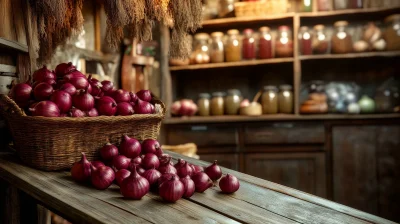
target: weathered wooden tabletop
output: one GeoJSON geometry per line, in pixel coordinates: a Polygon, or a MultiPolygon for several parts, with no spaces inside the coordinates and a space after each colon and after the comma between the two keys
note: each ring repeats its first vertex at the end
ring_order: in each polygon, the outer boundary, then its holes
{"type": "MultiPolygon", "coordinates": [[[[229,173],[235,175],[240,181],[241,187],[236,193],[229,195],[220,193],[219,187],[215,186],[202,193],[196,193],[189,199],[182,199],[174,203],[165,203],[157,194],[149,193],[139,201],[123,199],[117,185],[112,185],[109,189],[101,191],[88,186],[78,184],[72,181],[69,172],[44,172],[21,165],[15,155],[3,152],[0,156],[0,178],[21,190],[49,209],[58,213],[74,223],[208,223],[322,223],[326,224],[333,223],[394,223],[382,218],[299,191],[228,169],[222,168],[224,174],[229,173]]],[[[209,163],[182,156],[178,154],[168,152],[176,160],[181,157],[194,164],[205,165],[209,163]]]]}

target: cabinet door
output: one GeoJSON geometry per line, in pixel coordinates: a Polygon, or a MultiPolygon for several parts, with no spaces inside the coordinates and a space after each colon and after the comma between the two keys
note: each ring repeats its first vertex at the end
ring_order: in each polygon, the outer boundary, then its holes
{"type": "Polygon", "coordinates": [[[321,152],[316,153],[257,153],[245,155],[245,173],[290,187],[306,192],[317,195],[322,197],[326,197],[326,174],[325,155],[321,152]]]}
{"type": "Polygon", "coordinates": [[[217,160],[217,162],[220,166],[235,170],[238,170],[238,155],[235,153],[229,153],[225,154],[200,154],[200,160],[203,160],[208,162],[212,162],[215,160],[217,160]]]}

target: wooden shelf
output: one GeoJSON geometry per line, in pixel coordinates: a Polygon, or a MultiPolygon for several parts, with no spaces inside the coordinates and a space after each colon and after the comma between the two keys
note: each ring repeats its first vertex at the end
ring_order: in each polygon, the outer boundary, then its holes
{"type": "Polygon", "coordinates": [[[232,115],[216,116],[202,117],[198,116],[188,117],[178,117],[168,118],[164,119],[163,124],[187,124],[210,123],[222,123],[245,122],[273,121],[279,121],[302,120],[351,120],[374,119],[389,119],[400,118],[400,114],[360,114],[356,115],[344,114],[332,114],[310,115],[305,115],[283,114],[279,114],[275,115],[250,116],[232,115]]]}
{"type": "Polygon", "coordinates": [[[390,14],[400,10],[400,8],[398,7],[392,7],[390,8],[374,8],[354,9],[350,9],[333,11],[319,12],[302,12],[298,13],[300,17],[300,18],[313,17],[337,17],[350,15],[354,16],[355,15],[361,15],[382,14],[390,14]]]}
{"type": "Polygon", "coordinates": [[[369,52],[359,53],[339,54],[334,54],[314,55],[309,55],[299,56],[300,60],[311,60],[330,59],[341,59],[360,58],[380,57],[395,57],[400,56],[400,51],[386,51],[388,52],[382,51],[384,52],[369,52]]]}
{"type": "Polygon", "coordinates": [[[19,51],[28,53],[28,46],[23,44],[21,44],[15,41],[10,40],[0,37],[0,48],[5,48],[19,51]]]}
{"type": "Polygon", "coordinates": [[[289,63],[294,61],[294,59],[292,58],[272,58],[274,59],[253,60],[249,61],[231,62],[218,63],[200,64],[194,65],[178,66],[174,66],[170,67],[170,71],[189,70],[207,69],[218,68],[228,68],[233,67],[250,66],[261,65],[270,64],[289,63]]]}
{"type": "Polygon", "coordinates": [[[241,24],[245,24],[263,22],[269,21],[284,20],[291,19],[294,17],[295,13],[283,13],[285,14],[280,14],[264,16],[246,17],[238,17],[226,18],[218,19],[204,20],[202,24],[203,28],[217,27],[224,26],[235,26],[241,24]]]}
{"type": "Polygon", "coordinates": [[[0,64],[0,72],[3,73],[16,73],[17,69],[16,70],[16,66],[10,65],[8,65],[0,64]]]}
{"type": "Polygon", "coordinates": [[[71,45],[68,47],[71,47],[77,52],[85,59],[89,61],[109,62],[114,63],[115,63],[115,59],[119,56],[112,54],[104,54],[101,52],[96,51],[87,49],[79,48],[75,46],[71,45]]]}

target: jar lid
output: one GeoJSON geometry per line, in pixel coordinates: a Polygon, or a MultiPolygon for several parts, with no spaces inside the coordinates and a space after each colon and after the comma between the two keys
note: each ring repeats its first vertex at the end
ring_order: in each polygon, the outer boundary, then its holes
{"type": "Polygon", "coordinates": [[[238,35],[239,34],[239,30],[235,29],[231,29],[227,31],[227,34],[230,35],[238,35]]]}
{"type": "Polygon", "coordinates": [[[208,99],[212,96],[208,93],[200,93],[199,96],[199,98],[204,98],[208,99]]]}
{"type": "Polygon", "coordinates": [[[194,36],[196,40],[205,40],[209,39],[209,35],[206,33],[199,33],[194,36]]]}
{"type": "Polygon", "coordinates": [[[212,35],[210,36],[215,37],[223,37],[224,36],[223,32],[214,32],[210,34],[212,35]]]}
{"type": "Polygon", "coordinates": [[[279,26],[278,30],[279,28],[279,31],[289,31],[290,30],[289,26],[279,26]]]}
{"type": "Polygon", "coordinates": [[[245,29],[243,32],[243,34],[247,35],[251,35],[253,32],[253,30],[251,29],[245,29]]]}
{"type": "Polygon", "coordinates": [[[392,15],[391,15],[385,18],[384,21],[386,23],[392,22],[393,21],[400,20],[400,14],[394,14],[392,15]]]}
{"type": "Polygon", "coordinates": [[[306,26],[301,26],[300,29],[300,31],[307,31],[309,28],[306,26]]]}
{"type": "Polygon", "coordinates": [[[265,86],[262,88],[266,91],[276,91],[279,89],[275,86],[269,85],[265,86]]]}
{"type": "Polygon", "coordinates": [[[264,27],[260,27],[259,30],[261,32],[269,32],[270,30],[270,28],[266,26],[262,26],[264,27]]]}
{"type": "Polygon", "coordinates": [[[241,96],[241,94],[240,90],[236,89],[229,89],[228,91],[227,89],[227,94],[230,95],[234,95],[241,96]]]}
{"type": "Polygon", "coordinates": [[[284,84],[286,85],[281,85],[279,86],[280,90],[292,90],[292,86],[290,85],[284,84]]]}
{"type": "Polygon", "coordinates": [[[316,25],[314,27],[315,30],[322,30],[326,27],[324,25],[320,24],[316,25]]]}
{"type": "Polygon", "coordinates": [[[224,97],[226,94],[223,92],[213,92],[212,95],[214,97],[224,97]]]}
{"type": "Polygon", "coordinates": [[[348,26],[348,22],[343,20],[342,21],[338,21],[334,23],[334,26],[337,27],[348,26]]]}

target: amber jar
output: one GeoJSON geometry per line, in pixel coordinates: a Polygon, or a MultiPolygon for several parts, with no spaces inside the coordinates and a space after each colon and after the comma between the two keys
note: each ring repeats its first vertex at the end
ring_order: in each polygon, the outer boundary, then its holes
{"type": "Polygon", "coordinates": [[[242,97],[241,96],[241,92],[237,89],[231,89],[227,91],[227,95],[225,98],[224,104],[225,106],[225,114],[230,115],[234,115],[238,114],[242,97]]]}
{"type": "Polygon", "coordinates": [[[332,9],[332,0],[317,0],[317,5],[318,11],[331,11],[332,9]]]}
{"type": "Polygon", "coordinates": [[[209,116],[210,114],[210,94],[206,93],[201,93],[200,92],[198,102],[197,100],[198,112],[199,116],[209,116]]]}
{"type": "Polygon", "coordinates": [[[279,87],[280,91],[278,97],[279,114],[280,113],[284,113],[289,114],[293,113],[293,97],[292,86],[290,85],[282,85],[279,87]]]}
{"type": "Polygon", "coordinates": [[[211,115],[217,116],[220,115],[224,115],[224,99],[225,93],[221,92],[214,92],[212,95],[211,103],[210,107],[211,115]]]}
{"type": "Polygon", "coordinates": [[[332,37],[332,53],[340,54],[349,53],[353,52],[353,46],[352,37],[347,31],[348,22],[346,21],[338,21],[334,23],[335,29],[335,31],[332,37]]]}
{"type": "MultiPolygon", "coordinates": [[[[363,8],[363,0],[349,0],[349,8],[354,9],[363,8]]],[[[379,0],[381,1],[383,0],[379,0]]]]}
{"type": "Polygon", "coordinates": [[[293,57],[293,41],[291,31],[288,26],[280,26],[278,30],[278,34],[275,47],[276,57],[293,57]]]}
{"type": "Polygon", "coordinates": [[[268,59],[273,57],[272,44],[272,36],[270,32],[270,28],[268,27],[261,27],[259,30],[260,35],[259,39],[258,52],[258,58],[261,59],[268,59]]]}
{"type": "Polygon", "coordinates": [[[241,61],[241,47],[240,40],[239,31],[235,29],[233,29],[227,31],[228,37],[225,46],[225,60],[228,62],[232,62],[241,61]]]}
{"type": "Polygon", "coordinates": [[[327,54],[329,51],[329,46],[330,42],[327,33],[326,35],[325,27],[322,25],[318,25],[314,26],[314,33],[312,41],[312,48],[313,54],[327,54]]]}
{"type": "Polygon", "coordinates": [[[264,89],[264,91],[261,97],[261,101],[263,114],[277,114],[278,112],[278,91],[277,87],[273,86],[265,86],[264,89]]]}
{"type": "Polygon", "coordinates": [[[223,38],[224,34],[221,32],[214,32],[210,34],[212,38],[210,53],[210,59],[212,63],[219,63],[224,62],[224,47],[223,38]]]}
{"type": "Polygon", "coordinates": [[[300,47],[300,51],[301,55],[311,55],[312,53],[312,34],[308,28],[309,27],[303,26],[299,28],[301,29],[300,30],[298,36],[299,45],[300,47]]]}
{"type": "Polygon", "coordinates": [[[246,29],[243,31],[242,50],[242,58],[246,60],[251,60],[256,58],[256,45],[254,36],[253,31],[252,29],[246,29]]]}
{"type": "Polygon", "coordinates": [[[385,18],[386,29],[384,33],[384,37],[386,41],[387,45],[387,47],[386,45],[387,50],[400,50],[400,14],[395,14],[385,18]]]}
{"type": "Polygon", "coordinates": [[[349,0],[333,0],[334,2],[334,6],[335,10],[339,10],[348,9],[349,7],[349,0]]]}

